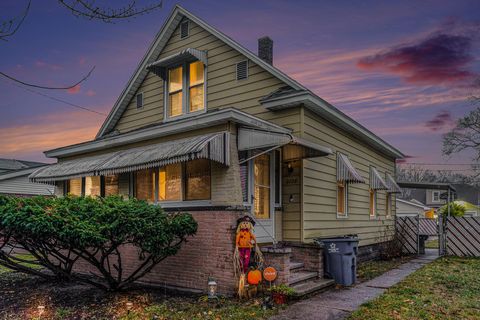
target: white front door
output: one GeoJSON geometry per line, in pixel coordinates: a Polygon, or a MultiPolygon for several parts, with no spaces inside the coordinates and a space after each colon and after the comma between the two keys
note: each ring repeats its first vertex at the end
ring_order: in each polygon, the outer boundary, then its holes
{"type": "Polygon", "coordinates": [[[268,243],[274,241],[274,208],[273,201],[274,193],[272,192],[273,166],[272,167],[273,160],[270,152],[259,156],[253,159],[252,186],[252,195],[253,201],[252,210],[252,214],[257,222],[255,226],[255,234],[258,243],[268,243]]]}

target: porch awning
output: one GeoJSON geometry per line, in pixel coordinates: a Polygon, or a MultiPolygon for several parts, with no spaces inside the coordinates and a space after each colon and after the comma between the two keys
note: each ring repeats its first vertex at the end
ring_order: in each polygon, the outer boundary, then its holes
{"type": "Polygon", "coordinates": [[[191,62],[197,60],[201,61],[205,65],[207,65],[207,52],[192,48],[187,48],[182,51],[149,64],[145,67],[150,71],[154,73],[163,78],[165,78],[166,73],[165,72],[166,68],[180,64],[186,61],[191,62]]]}
{"type": "Polygon", "coordinates": [[[341,153],[337,153],[337,181],[341,182],[354,183],[365,183],[364,179],[361,175],[354,167],[347,155],[341,153]]]}
{"type": "Polygon", "coordinates": [[[370,167],[370,188],[374,190],[389,190],[389,188],[386,183],[382,178],[379,173],[376,169],[375,167],[370,167]]]}
{"type": "Polygon", "coordinates": [[[332,150],[329,148],[294,136],[288,133],[275,132],[242,127],[238,129],[238,150],[241,151],[261,149],[267,149],[285,146],[284,155],[284,160],[289,160],[325,156],[332,154],[332,150]]]}
{"type": "Polygon", "coordinates": [[[229,153],[229,133],[221,132],[174,140],[156,144],[129,149],[110,153],[99,156],[79,158],[80,159],[70,160],[44,167],[36,171],[29,176],[30,180],[38,182],[58,181],[87,176],[109,175],[134,171],[151,168],[164,166],[168,164],[190,161],[196,159],[209,159],[220,163],[227,166],[230,164],[229,153]]]}
{"type": "Polygon", "coordinates": [[[393,177],[388,173],[386,173],[386,177],[385,181],[388,187],[388,188],[387,192],[392,193],[401,193],[402,191],[402,190],[393,177]]]}

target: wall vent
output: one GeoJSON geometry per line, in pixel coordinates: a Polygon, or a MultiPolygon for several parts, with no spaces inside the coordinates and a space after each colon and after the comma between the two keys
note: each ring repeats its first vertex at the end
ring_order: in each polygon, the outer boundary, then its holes
{"type": "Polygon", "coordinates": [[[243,60],[245,61],[241,61],[236,64],[236,79],[239,80],[243,80],[248,78],[248,60],[243,60]]]}
{"type": "Polygon", "coordinates": [[[182,22],[180,26],[180,38],[183,39],[189,36],[189,20],[182,22]]]}
{"type": "Polygon", "coordinates": [[[137,109],[139,109],[143,107],[143,93],[140,93],[136,95],[136,105],[137,109]]]}

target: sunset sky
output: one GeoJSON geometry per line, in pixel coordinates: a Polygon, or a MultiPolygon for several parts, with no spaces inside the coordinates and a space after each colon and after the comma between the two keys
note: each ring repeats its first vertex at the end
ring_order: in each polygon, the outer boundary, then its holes
{"type": "MultiPolygon", "coordinates": [[[[353,1],[210,1],[197,0],[177,2],[255,53],[258,37],[269,35],[274,41],[274,65],[297,80],[409,156],[409,162],[434,163],[471,163],[468,152],[449,159],[441,157],[441,136],[454,125],[456,119],[474,108],[466,99],[476,90],[472,84],[480,72],[480,1],[473,0],[353,1]]],[[[30,82],[49,85],[61,85],[75,82],[95,66],[92,76],[74,90],[62,91],[31,90],[0,77],[0,157],[53,162],[42,155],[45,150],[93,139],[98,129],[175,3],[167,0],[163,8],[147,15],[113,24],[77,18],[54,0],[33,2],[28,16],[18,32],[7,42],[0,42],[0,71],[30,82]],[[45,94],[101,113],[87,112],[41,95],[45,94]]],[[[1,0],[0,5],[0,18],[4,20],[19,14],[27,0],[1,0]]],[[[96,1],[103,5],[108,1],[96,1]]],[[[117,1],[110,1],[114,7],[117,1]]]]}

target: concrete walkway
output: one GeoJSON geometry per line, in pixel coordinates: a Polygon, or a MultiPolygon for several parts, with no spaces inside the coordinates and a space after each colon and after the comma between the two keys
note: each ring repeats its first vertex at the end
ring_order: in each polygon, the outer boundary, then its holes
{"type": "Polygon", "coordinates": [[[299,301],[269,320],[283,320],[300,319],[305,320],[309,319],[322,320],[344,319],[352,312],[359,308],[359,306],[381,295],[385,290],[399,282],[418,269],[438,258],[438,250],[434,249],[427,249],[425,254],[418,257],[389,271],[378,277],[350,288],[328,290],[324,292],[305,300],[299,301]]]}

